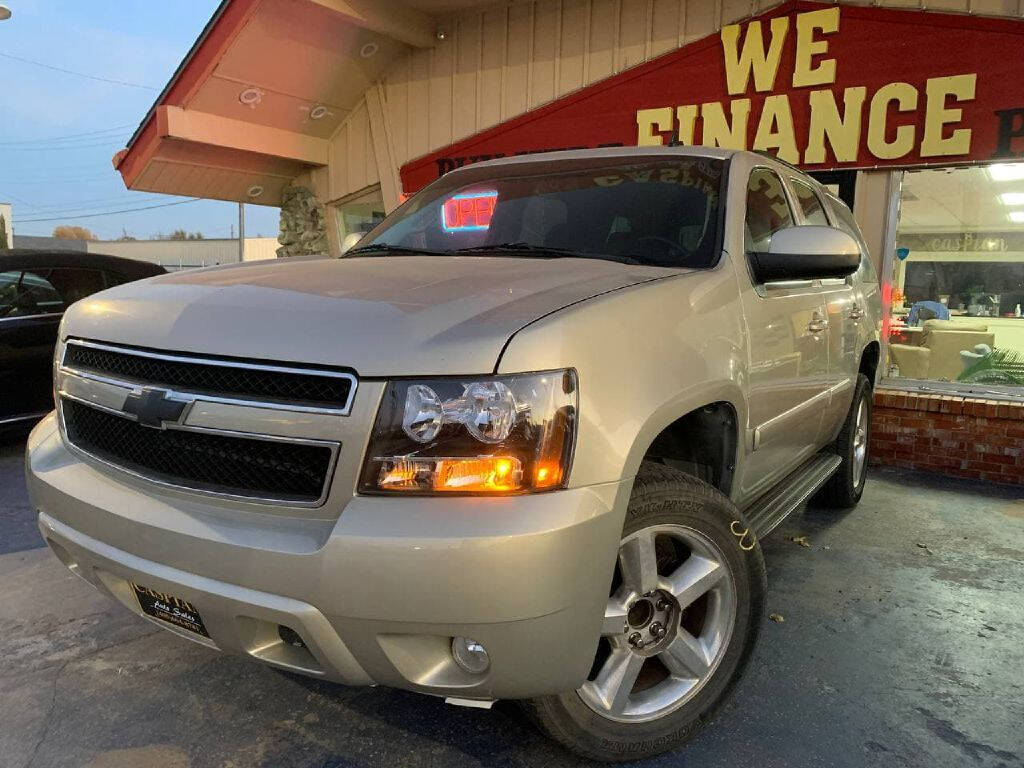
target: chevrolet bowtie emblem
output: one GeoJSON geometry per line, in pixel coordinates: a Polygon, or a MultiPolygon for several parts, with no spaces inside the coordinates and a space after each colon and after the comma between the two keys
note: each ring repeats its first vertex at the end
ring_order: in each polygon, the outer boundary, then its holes
{"type": "Polygon", "coordinates": [[[128,394],[122,410],[127,414],[134,415],[139,423],[145,426],[162,429],[167,422],[175,423],[179,421],[189,403],[183,400],[173,399],[167,390],[156,388],[145,388],[128,394]]]}

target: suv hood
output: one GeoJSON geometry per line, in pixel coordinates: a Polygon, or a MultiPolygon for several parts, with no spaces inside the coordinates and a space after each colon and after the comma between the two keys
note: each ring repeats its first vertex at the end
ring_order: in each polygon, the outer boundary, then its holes
{"type": "Polygon", "coordinates": [[[392,256],[343,259],[286,259],[170,274],[107,290],[77,303],[66,312],[65,335],[164,350],[349,367],[364,377],[448,374],[478,374],[492,371],[506,342],[518,330],[538,318],[595,295],[673,274],[670,270],[591,259],[415,256],[392,256]]]}

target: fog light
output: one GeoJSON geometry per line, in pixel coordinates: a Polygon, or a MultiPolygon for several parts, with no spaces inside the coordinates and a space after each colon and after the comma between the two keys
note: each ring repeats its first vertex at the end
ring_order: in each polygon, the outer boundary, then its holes
{"type": "Polygon", "coordinates": [[[452,655],[454,660],[462,669],[471,674],[481,674],[487,671],[490,665],[489,655],[484,647],[476,641],[465,637],[459,636],[452,639],[452,655]]]}

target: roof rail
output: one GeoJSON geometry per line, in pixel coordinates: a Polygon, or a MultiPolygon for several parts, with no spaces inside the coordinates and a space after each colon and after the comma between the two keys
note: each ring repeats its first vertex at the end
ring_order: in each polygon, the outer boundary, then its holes
{"type": "Polygon", "coordinates": [[[764,150],[755,149],[750,151],[763,157],[768,158],[802,174],[808,173],[795,165],[764,150]]]}

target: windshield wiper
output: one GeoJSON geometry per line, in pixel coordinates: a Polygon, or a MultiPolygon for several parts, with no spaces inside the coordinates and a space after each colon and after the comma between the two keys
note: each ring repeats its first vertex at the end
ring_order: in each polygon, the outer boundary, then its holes
{"type": "Polygon", "coordinates": [[[640,261],[632,257],[582,251],[571,249],[535,245],[524,242],[509,242],[458,249],[447,252],[455,254],[476,254],[493,253],[512,254],[525,257],[546,258],[585,258],[609,260],[629,264],[640,264],[640,261]]]}
{"type": "Polygon", "coordinates": [[[355,255],[368,255],[372,254],[389,255],[449,255],[451,251],[441,251],[428,249],[394,245],[380,243],[382,244],[371,244],[351,249],[341,256],[345,258],[355,255]]]}

